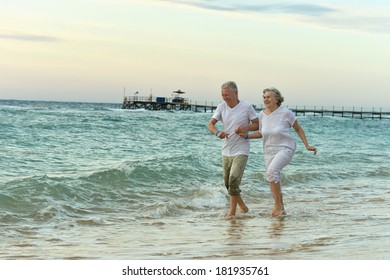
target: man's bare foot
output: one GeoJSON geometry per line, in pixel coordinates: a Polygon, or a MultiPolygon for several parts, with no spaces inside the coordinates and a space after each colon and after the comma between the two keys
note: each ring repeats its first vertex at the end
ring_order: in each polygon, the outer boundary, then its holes
{"type": "Polygon", "coordinates": [[[225,217],[226,220],[231,220],[235,218],[235,215],[227,214],[225,217]]]}
{"type": "Polygon", "coordinates": [[[240,207],[241,213],[246,213],[250,210],[249,209],[247,206],[245,206],[241,208],[240,207]]]}

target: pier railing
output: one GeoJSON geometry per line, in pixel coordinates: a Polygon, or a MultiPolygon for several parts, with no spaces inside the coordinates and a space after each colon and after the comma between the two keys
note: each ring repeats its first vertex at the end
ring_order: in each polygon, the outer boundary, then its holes
{"type": "MultiPolygon", "coordinates": [[[[376,119],[374,118],[383,119],[390,119],[390,108],[361,107],[334,106],[292,106],[286,105],[289,109],[293,111],[297,116],[301,115],[306,116],[334,116],[354,118],[360,118],[362,119],[367,118],[376,119]]],[[[256,110],[260,111],[265,108],[264,105],[256,106],[256,110]]]]}
{"type": "Polygon", "coordinates": [[[362,119],[367,118],[376,119],[374,118],[383,119],[390,119],[390,109],[370,107],[357,107],[335,106],[286,106],[291,110],[297,115],[301,115],[328,116],[336,116],[354,118],[358,118],[362,119]]]}

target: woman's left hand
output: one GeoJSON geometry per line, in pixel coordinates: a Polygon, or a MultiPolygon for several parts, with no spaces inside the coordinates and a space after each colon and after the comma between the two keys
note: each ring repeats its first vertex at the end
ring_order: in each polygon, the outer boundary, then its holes
{"type": "Polygon", "coordinates": [[[306,149],[310,151],[313,151],[314,153],[315,156],[317,152],[317,151],[316,147],[312,146],[307,146],[306,149]]]}
{"type": "Polygon", "coordinates": [[[245,134],[248,130],[247,127],[243,126],[240,127],[235,130],[235,133],[241,135],[241,137],[243,133],[244,135],[243,137],[245,138],[245,134]]]}
{"type": "Polygon", "coordinates": [[[236,135],[237,134],[241,137],[245,139],[246,139],[246,134],[248,133],[244,132],[238,133],[236,131],[236,135]]]}

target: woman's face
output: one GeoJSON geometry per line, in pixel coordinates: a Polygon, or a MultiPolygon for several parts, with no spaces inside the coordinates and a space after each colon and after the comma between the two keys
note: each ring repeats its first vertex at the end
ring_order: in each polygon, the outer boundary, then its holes
{"type": "Polygon", "coordinates": [[[267,108],[271,108],[278,107],[277,100],[273,92],[271,91],[266,91],[263,95],[263,100],[264,104],[267,108]]]}

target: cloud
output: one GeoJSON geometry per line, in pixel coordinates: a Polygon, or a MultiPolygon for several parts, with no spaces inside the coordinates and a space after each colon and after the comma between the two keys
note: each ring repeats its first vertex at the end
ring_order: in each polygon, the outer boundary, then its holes
{"type": "Polygon", "coordinates": [[[60,39],[56,37],[50,36],[37,35],[25,34],[1,34],[0,32],[0,39],[11,40],[23,41],[38,42],[56,42],[60,41],[60,39]]]}
{"type": "Polygon", "coordinates": [[[339,16],[332,18],[318,19],[312,23],[318,24],[332,28],[336,29],[351,30],[366,32],[371,33],[384,33],[390,34],[390,17],[384,16],[379,16],[373,17],[365,15],[360,16],[344,16],[346,17],[339,16]]]}
{"type": "Polygon", "coordinates": [[[337,6],[331,5],[309,4],[299,3],[301,4],[278,3],[274,1],[262,1],[262,4],[255,0],[230,1],[224,0],[155,0],[162,2],[180,5],[184,5],[206,10],[242,14],[276,15],[286,15],[290,21],[297,23],[306,24],[318,27],[345,30],[351,30],[361,32],[369,32],[390,34],[390,6],[386,5],[378,6],[366,5],[368,6],[353,6],[340,2],[337,6]]]}
{"type": "Polygon", "coordinates": [[[252,12],[253,13],[282,13],[303,15],[314,16],[319,16],[328,14],[333,12],[337,10],[324,6],[312,4],[262,4],[257,1],[224,1],[216,0],[212,1],[194,0],[159,0],[161,1],[192,6],[195,7],[208,10],[242,13],[252,12]]]}

